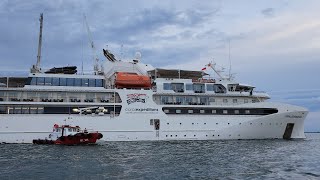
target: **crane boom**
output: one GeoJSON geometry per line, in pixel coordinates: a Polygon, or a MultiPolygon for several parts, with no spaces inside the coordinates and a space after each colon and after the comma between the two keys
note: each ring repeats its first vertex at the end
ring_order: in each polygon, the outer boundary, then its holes
{"type": "Polygon", "coordinates": [[[90,46],[92,50],[94,63],[94,70],[95,74],[99,74],[100,73],[99,66],[99,59],[97,55],[94,43],[92,39],[92,37],[90,29],[85,15],[84,16],[84,17],[86,28],[88,35],[90,46]]]}

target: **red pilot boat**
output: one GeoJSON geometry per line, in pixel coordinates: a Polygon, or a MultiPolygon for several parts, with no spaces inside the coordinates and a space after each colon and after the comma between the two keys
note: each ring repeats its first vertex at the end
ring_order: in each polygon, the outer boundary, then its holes
{"type": "Polygon", "coordinates": [[[68,145],[76,145],[91,144],[95,144],[97,140],[102,138],[103,136],[102,134],[97,132],[97,131],[92,132],[88,132],[88,130],[87,129],[81,130],[79,126],[62,125],[62,126],[55,124],[53,128],[53,132],[51,134],[50,133],[48,138],[42,139],[35,139],[33,140],[33,144],[47,144],[68,145]]]}

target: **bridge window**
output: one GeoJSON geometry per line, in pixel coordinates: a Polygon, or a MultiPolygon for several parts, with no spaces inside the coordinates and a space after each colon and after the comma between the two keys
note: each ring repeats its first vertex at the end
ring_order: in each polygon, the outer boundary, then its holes
{"type": "Polygon", "coordinates": [[[60,86],[67,86],[67,82],[66,78],[60,78],[60,86]]]}
{"type": "Polygon", "coordinates": [[[82,79],[82,84],[80,84],[84,87],[88,87],[89,85],[88,79],[82,79]]]}
{"type": "Polygon", "coordinates": [[[96,86],[95,79],[89,79],[89,87],[95,87],[96,86]]]}
{"type": "Polygon", "coordinates": [[[74,86],[74,78],[67,78],[66,83],[67,81],[67,86],[74,86]]]}
{"type": "Polygon", "coordinates": [[[207,91],[214,91],[214,85],[212,84],[207,84],[207,91]]]}
{"type": "Polygon", "coordinates": [[[164,83],[163,85],[163,89],[166,90],[172,90],[172,88],[171,83],[164,83]]]}
{"type": "Polygon", "coordinates": [[[74,81],[74,86],[81,86],[81,79],[75,78],[74,81]]]}
{"type": "Polygon", "coordinates": [[[96,79],[96,87],[103,87],[103,80],[101,79],[96,79]]]}
{"type": "Polygon", "coordinates": [[[44,85],[45,83],[44,77],[38,77],[37,80],[37,85],[44,85]]]}
{"type": "Polygon", "coordinates": [[[59,78],[54,77],[53,79],[52,77],[52,86],[59,86],[59,78]]]}
{"type": "Polygon", "coordinates": [[[46,77],[45,80],[45,85],[47,86],[51,86],[52,84],[52,78],[50,77],[46,77]]]}
{"type": "Polygon", "coordinates": [[[193,84],[186,84],[186,90],[192,91],[193,89],[193,84]]]}

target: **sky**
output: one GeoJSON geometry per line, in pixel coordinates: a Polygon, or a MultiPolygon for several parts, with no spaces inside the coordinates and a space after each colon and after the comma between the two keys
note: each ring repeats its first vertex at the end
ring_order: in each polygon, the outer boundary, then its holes
{"type": "Polygon", "coordinates": [[[41,68],[46,69],[59,66],[74,65],[79,67],[83,64],[85,70],[90,72],[93,68],[93,52],[89,45],[89,36],[86,30],[84,18],[85,13],[99,60],[106,61],[101,50],[106,47],[113,52],[118,59],[131,60],[137,51],[141,52],[142,56],[141,62],[162,68],[200,70],[209,62],[213,60],[218,64],[228,69],[230,65],[229,56],[232,64],[231,69],[239,82],[254,85],[257,89],[268,92],[272,97],[271,101],[281,102],[304,106],[309,109],[310,113],[305,124],[307,131],[320,131],[320,81],[316,78],[320,78],[320,10],[320,1],[314,0],[261,0],[257,1],[247,0],[186,0],[182,1],[156,0],[119,0],[115,1],[107,0],[54,0],[0,0],[0,75],[22,75],[27,74],[32,64],[36,62],[39,27],[39,14],[44,12],[43,42],[41,68]]]}

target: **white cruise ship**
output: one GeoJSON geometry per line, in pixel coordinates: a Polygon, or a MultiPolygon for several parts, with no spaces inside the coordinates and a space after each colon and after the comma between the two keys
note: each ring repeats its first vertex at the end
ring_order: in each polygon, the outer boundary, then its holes
{"type": "Polygon", "coordinates": [[[236,82],[230,77],[224,77],[217,70],[214,63],[208,63],[207,68],[211,68],[218,74],[218,78],[214,79],[209,78],[203,71],[195,71],[155,68],[150,65],[143,64],[139,59],[139,55],[132,61],[119,61],[107,50],[103,51],[107,59],[101,67],[94,66],[95,73],[88,75],[77,74],[76,67],[53,68],[47,71],[41,71],[40,67],[41,45],[41,34],[40,32],[38,62],[31,70],[29,77],[0,77],[0,143],[32,143],[33,139],[43,138],[52,132],[53,124],[69,124],[96,130],[103,134],[103,141],[115,141],[204,140],[241,139],[300,139],[305,138],[304,129],[304,121],[308,113],[306,108],[286,104],[267,102],[269,95],[264,92],[256,92],[252,86],[236,82]]]}

